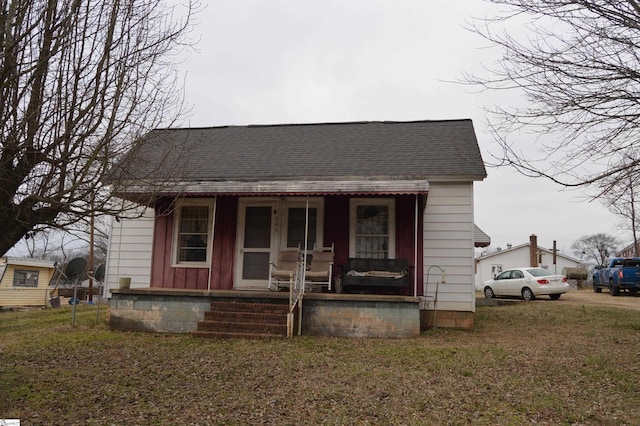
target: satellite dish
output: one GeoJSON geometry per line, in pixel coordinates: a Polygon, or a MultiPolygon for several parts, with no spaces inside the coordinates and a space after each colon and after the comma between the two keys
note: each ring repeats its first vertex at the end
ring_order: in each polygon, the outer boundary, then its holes
{"type": "Polygon", "coordinates": [[[77,279],[78,275],[84,271],[86,267],[86,260],[82,258],[74,258],[67,264],[65,270],[65,274],[68,279],[77,279]]]}
{"type": "Polygon", "coordinates": [[[102,263],[96,268],[94,273],[94,277],[97,281],[101,282],[104,280],[105,274],[105,265],[106,264],[102,263]]]}

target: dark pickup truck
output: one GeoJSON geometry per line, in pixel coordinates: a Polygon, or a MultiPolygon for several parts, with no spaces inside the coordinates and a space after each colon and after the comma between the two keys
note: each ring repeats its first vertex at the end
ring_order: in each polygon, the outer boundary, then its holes
{"type": "Polygon", "coordinates": [[[602,288],[608,288],[612,296],[618,296],[623,289],[634,293],[640,290],[640,258],[635,257],[633,258],[613,258],[605,265],[595,268],[593,276],[593,286],[594,292],[598,293],[602,292],[602,288]]]}

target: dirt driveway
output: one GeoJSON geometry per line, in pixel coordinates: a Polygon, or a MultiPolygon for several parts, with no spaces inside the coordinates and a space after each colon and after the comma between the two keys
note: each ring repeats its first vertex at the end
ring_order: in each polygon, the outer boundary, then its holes
{"type": "MultiPolygon", "coordinates": [[[[627,292],[623,292],[620,296],[615,297],[610,295],[608,291],[605,289],[600,293],[596,293],[591,290],[572,290],[562,296],[558,301],[564,303],[573,303],[582,305],[597,306],[606,306],[636,310],[640,310],[640,293],[633,295],[627,292]]],[[[546,297],[541,295],[541,299],[549,299],[546,297]]]]}
{"type": "MultiPolygon", "coordinates": [[[[548,296],[539,296],[540,302],[546,302],[592,306],[613,307],[640,311],[640,293],[633,295],[627,292],[623,292],[620,296],[612,297],[606,289],[600,293],[596,293],[589,289],[571,290],[567,293],[563,294],[559,300],[555,301],[551,301],[548,296]]],[[[492,305],[499,304],[504,304],[516,302],[525,302],[520,299],[515,298],[507,299],[495,299],[487,300],[481,292],[476,293],[477,306],[488,304],[492,305]]]]}

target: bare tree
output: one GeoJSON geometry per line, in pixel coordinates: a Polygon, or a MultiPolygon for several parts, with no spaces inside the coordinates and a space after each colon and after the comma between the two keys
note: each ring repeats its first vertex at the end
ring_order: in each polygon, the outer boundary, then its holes
{"type": "Polygon", "coordinates": [[[572,246],[574,253],[582,258],[591,259],[595,261],[597,265],[604,265],[608,257],[612,255],[617,249],[619,243],[615,237],[604,233],[597,233],[599,234],[587,235],[582,237],[574,242],[572,246]]]}
{"type": "Polygon", "coordinates": [[[606,182],[606,187],[607,191],[604,197],[604,202],[608,209],[623,219],[621,229],[630,232],[633,238],[634,256],[640,256],[639,249],[639,237],[638,232],[640,229],[640,200],[637,191],[640,174],[635,174],[631,173],[624,179],[615,179],[611,182],[606,182]]]}
{"type": "Polygon", "coordinates": [[[121,205],[110,202],[110,194],[118,184],[105,178],[114,164],[133,148],[136,139],[153,128],[170,125],[183,111],[182,93],[179,89],[175,63],[181,50],[189,45],[188,36],[195,5],[191,1],[181,15],[160,0],[59,0],[37,1],[8,0],[0,3],[0,141],[0,253],[5,253],[24,236],[48,228],[65,229],[93,212],[97,214],[120,214],[121,205]]]}
{"type": "Polygon", "coordinates": [[[52,230],[48,229],[33,235],[28,234],[25,240],[25,244],[29,257],[34,258],[45,259],[49,256],[51,248],[53,240],[55,239],[52,230]]]}
{"type": "Polygon", "coordinates": [[[514,91],[516,95],[524,97],[524,106],[496,107],[491,125],[501,150],[494,154],[495,165],[511,165],[525,175],[548,178],[565,186],[591,186],[608,179],[639,173],[638,156],[629,155],[637,150],[640,115],[640,2],[636,0],[487,0],[503,8],[497,16],[474,20],[469,28],[501,48],[504,54],[487,76],[465,75],[464,81],[492,90],[514,91]],[[537,137],[538,152],[532,153],[525,144],[532,144],[520,135],[531,130],[537,137]]]}

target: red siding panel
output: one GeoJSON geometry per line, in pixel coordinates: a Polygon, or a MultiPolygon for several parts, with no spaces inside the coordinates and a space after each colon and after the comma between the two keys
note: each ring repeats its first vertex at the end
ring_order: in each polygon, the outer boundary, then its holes
{"type": "Polygon", "coordinates": [[[154,225],[154,236],[152,253],[151,274],[151,286],[156,287],[189,289],[207,289],[209,268],[188,268],[172,267],[172,261],[173,223],[174,217],[173,213],[156,214],[154,225]]]}
{"type": "Polygon", "coordinates": [[[216,211],[211,278],[211,289],[233,289],[233,280],[234,262],[236,238],[236,228],[238,209],[238,197],[222,196],[217,198],[216,211]]]}
{"type": "MultiPolygon", "coordinates": [[[[343,265],[347,263],[349,256],[349,220],[350,196],[327,196],[325,200],[324,225],[324,246],[330,246],[333,242],[335,254],[334,259],[335,265],[343,265]]],[[[340,273],[340,269],[336,267],[336,273],[340,273]]]]}
{"type": "Polygon", "coordinates": [[[170,245],[173,215],[160,215],[156,214],[154,225],[153,250],[152,255],[151,278],[151,287],[172,287],[167,284],[167,269],[170,264],[170,245]],[[169,248],[167,251],[167,244],[169,244],[169,248]]]}
{"type": "MultiPolygon", "coordinates": [[[[349,255],[349,222],[350,196],[325,196],[325,203],[324,244],[327,246],[334,242],[336,273],[340,272],[339,266],[347,262],[349,255]]],[[[418,286],[419,291],[421,291],[423,281],[422,276],[423,267],[420,261],[414,266],[415,257],[414,253],[415,239],[415,207],[416,199],[414,195],[400,195],[395,197],[396,201],[396,258],[406,258],[409,264],[416,267],[418,286]]],[[[422,220],[424,208],[422,196],[418,198],[418,259],[422,259],[422,220]]],[[[413,284],[407,294],[413,295],[413,284]]]]}
{"type": "MultiPolygon", "coordinates": [[[[408,264],[416,268],[418,285],[418,289],[422,289],[422,266],[420,261],[422,248],[422,235],[420,231],[422,224],[422,219],[423,209],[420,195],[418,199],[418,250],[419,254],[418,259],[418,265],[414,265],[415,261],[415,244],[416,232],[415,228],[416,216],[416,195],[403,195],[396,197],[396,258],[402,258],[407,259],[408,264]]],[[[406,295],[413,295],[413,279],[408,294],[406,295]]]]}

